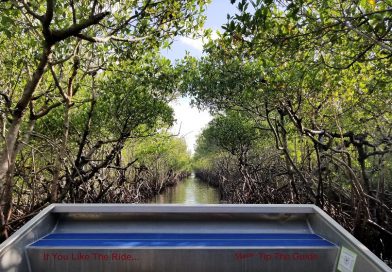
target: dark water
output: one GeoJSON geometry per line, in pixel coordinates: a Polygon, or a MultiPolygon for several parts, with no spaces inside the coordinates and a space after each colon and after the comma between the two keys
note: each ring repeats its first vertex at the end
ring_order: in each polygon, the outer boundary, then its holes
{"type": "Polygon", "coordinates": [[[217,189],[208,185],[198,179],[192,174],[190,177],[182,181],[173,187],[166,188],[164,192],[153,199],[151,203],[161,204],[165,203],[188,204],[215,204],[219,203],[220,199],[219,193],[217,189]]]}

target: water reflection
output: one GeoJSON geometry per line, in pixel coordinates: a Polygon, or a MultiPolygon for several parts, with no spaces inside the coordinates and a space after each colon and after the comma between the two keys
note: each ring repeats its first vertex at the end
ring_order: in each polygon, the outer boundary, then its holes
{"type": "Polygon", "coordinates": [[[218,190],[201,181],[193,175],[179,183],[177,186],[167,188],[163,193],[155,197],[152,201],[152,203],[162,204],[165,203],[188,204],[215,204],[219,203],[220,198],[218,190]]]}

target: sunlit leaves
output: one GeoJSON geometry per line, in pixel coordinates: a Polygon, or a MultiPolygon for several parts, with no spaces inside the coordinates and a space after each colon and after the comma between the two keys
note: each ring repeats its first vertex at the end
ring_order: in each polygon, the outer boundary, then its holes
{"type": "Polygon", "coordinates": [[[246,118],[246,117],[237,112],[230,112],[225,115],[216,117],[210,122],[208,126],[203,132],[202,136],[204,140],[208,145],[217,147],[221,149],[225,150],[233,155],[241,156],[250,149],[259,135],[254,123],[246,118]]]}
{"type": "Polygon", "coordinates": [[[165,170],[166,171],[171,170],[177,172],[190,172],[191,170],[190,154],[188,150],[184,139],[173,136],[166,133],[159,133],[152,137],[138,140],[127,145],[126,150],[133,151],[133,157],[138,158],[138,163],[149,166],[156,167],[159,163],[163,169],[155,169],[159,171],[165,170]]]}
{"type": "Polygon", "coordinates": [[[262,120],[264,110],[280,112],[287,108],[295,112],[301,120],[297,123],[300,134],[302,126],[333,131],[352,131],[356,133],[363,133],[381,125],[383,121],[391,124],[390,115],[390,83],[390,32],[385,31],[391,26],[391,13],[384,1],[347,1],[340,4],[331,1],[297,1],[281,2],[281,6],[277,7],[270,1],[254,1],[254,11],[249,13],[246,5],[238,1],[238,15],[230,16],[228,22],[224,27],[225,31],[219,39],[209,43],[206,48],[207,56],[198,62],[190,61],[185,90],[194,95],[196,102],[200,105],[219,111],[238,109],[257,116],[262,120]]]}

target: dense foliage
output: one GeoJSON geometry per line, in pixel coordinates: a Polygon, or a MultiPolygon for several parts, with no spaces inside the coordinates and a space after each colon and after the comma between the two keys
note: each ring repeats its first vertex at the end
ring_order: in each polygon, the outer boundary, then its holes
{"type": "MultiPolygon", "coordinates": [[[[104,1],[6,0],[0,2],[0,148],[0,235],[2,239],[42,208],[52,202],[144,201],[146,197],[159,191],[158,187],[143,195],[139,194],[141,189],[156,182],[174,182],[177,176],[188,170],[183,165],[188,152],[182,148],[162,151],[165,156],[179,155],[181,162],[169,164],[162,168],[160,173],[162,180],[152,180],[141,186],[139,180],[142,171],[136,171],[144,155],[140,153],[124,159],[122,153],[131,143],[145,145],[140,139],[163,133],[173,122],[172,110],[167,103],[176,96],[178,77],[170,62],[159,55],[160,49],[169,46],[176,35],[191,36],[197,34],[204,20],[203,11],[208,0],[165,1],[149,0],[104,1]]],[[[168,143],[180,145],[173,139],[166,137],[168,143]]]]}
{"type": "Polygon", "coordinates": [[[194,97],[194,104],[211,109],[217,115],[200,137],[196,156],[199,176],[205,179],[215,180],[227,201],[261,203],[314,203],[326,211],[383,258],[391,258],[392,227],[392,122],[391,69],[392,50],[391,43],[392,11],[389,1],[261,1],[234,1],[238,6],[238,14],[229,17],[224,31],[217,40],[210,42],[205,48],[206,56],[199,60],[188,58],[179,66],[185,74],[183,90],[194,97]],[[255,136],[247,146],[247,158],[245,162],[241,157],[242,142],[238,134],[255,136]],[[237,112],[238,121],[233,123],[233,112],[237,112]],[[253,124],[239,127],[235,124],[253,124]]]}

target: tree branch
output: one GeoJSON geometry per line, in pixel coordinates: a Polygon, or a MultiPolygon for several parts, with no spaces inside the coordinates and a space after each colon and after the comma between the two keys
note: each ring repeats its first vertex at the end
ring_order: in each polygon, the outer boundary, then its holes
{"type": "Polygon", "coordinates": [[[52,21],[54,12],[55,0],[47,0],[47,6],[46,13],[44,17],[42,22],[44,27],[44,28],[48,28],[52,21]]]}
{"type": "Polygon", "coordinates": [[[347,22],[342,22],[344,26],[358,34],[360,36],[361,36],[369,41],[370,41],[378,45],[382,48],[391,52],[392,52],[392,47],[374,38],[367,34],[362,32],[356,28],[352,26],[346,21],[347,22]]]}
{"type": "Polygon", "coordinates": [[[148,0],[146,4],[144,6],[139,13],[134,13],[136,14],[130,17],[121,24],[116,28],[112,31],[110,32],[109,36],[111,36],[115,34],[123,28],[131,21],[134,19],[135,19],[140,16],[143,16],[148,6],[150,5],[151,1],[152,0],[148,0]]]}
{"type": "Polygon", "coordinates": [[[90,17],[93,17],[95,12],[96,7],[98,3],[98,1],[97,0],[93,0],[95,1],[93,2],[90,14],[90,17]]]}
{"type": "Polygon", "coordinates": [[[55,83],[55,84],[64,100],[67,101],[69,100],[69,98],[65,92],[64,91],[60,84],[60,83],[56,75],[52,66],[50,66],[50,70],[55,83]]]}
{"type": "Polygon", "coordinates": [[[34,119],[35,120],[40,118],[46,115],[53,109],[62,105],[62,102],[57,102],[53,104],[48,107],[46,107],[42,108],[39,112],[33,115],[32,119],[34,119]]]}
{"type": "Polygon", "coordinates": [[[378,155],[382,155],[392,152],[392,150],[387,149],[387,150],[380,151],[376,151],[369,153],[367,153],[365,157],[367,158],[373,156],[378,155]]]}
{"type": "Polygon", "coordinates": [[[23,6],[27,13],[29,14],[40,21],[41,22],[45,21],[44,20],[44,16],[38,14],[31,9],[29,3],[24,0],[20,0],[22,1],[19,1],[23,6]]]}
{"type": "Polygon", "coordinates": [[[73,24],[76,24],[77,22],[76,17],[76,13],[74,5],[74,1],[72,0],[70,1],[70,5],[72,10],[72,14],[73,24]]]}
{"type": "Polygon", "coordinates": [[[80,34],[76,34],[75,36],[81,39],[91,42],[103,43],[107,42],[111,40],[126,42],[130,42],[130,43],[144,40],[150,36],[139,37],[133,38],[123,38],[115,36],[97,37],[93,37],[85,35],[86,34],[78,33],[80,34]]]}
{"type": "Polygon", "coordinates": [[[98,23],[108,15],[111,13],[109,12],[103,12],[98,14],[97,14],[77,24],[74,24],[70,27],[66,29],[58,30],[53,30],[52,33],[52,42],[58,42],[68,38],[69,37],[73,36],[77,36],[82,30],[87,28],[92,25],[94,25],[98,23]]]}

